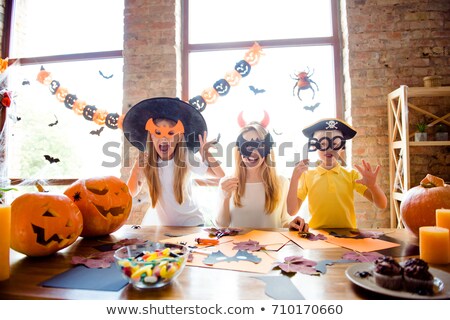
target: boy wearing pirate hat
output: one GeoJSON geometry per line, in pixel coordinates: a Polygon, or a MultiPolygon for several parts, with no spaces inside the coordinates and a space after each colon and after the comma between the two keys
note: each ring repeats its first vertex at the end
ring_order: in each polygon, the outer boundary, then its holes
{"type": "Polygon", "coordinates": [[[303,201],[308,195],[308,207],[311,217],[310,221],[306,223],[303,218],[297,217],[290,223],[290,228],[305,231],[310,227],[314,229],[327,228],[356,228],[356,216],[354,208],[354,190],[383,210],[387,205],[386,196],[379,186],[376,181],[381,166],[377,166],[373,171],[370,164],[363,160],[362,166],[354,165],[358,171],[353,169],[348,170],[341,166],[339,162],[345,151],[345,143],[356,135],[356,131],[344,121],[334,118],[321,120],[305,128],[302,132],[309,139],[308,146],[308,151],[317,152],[321,163],[312,170],[308,170],[310,163],[308,159],[301,160],[293,170],[287,200],[287,207],[290,215],[297,213],[303,201]]]}
{"type": "MultiPolygon", "coordinates": [[[[204,224],[203,214],[192,194],[193,181],[191,174],[205,175],[207,173],[213,177],[220,178],[224,176],[224,172],[208,151],[214,141],[206,142],[207,125],[201,113],[191,105],[178,99],[161,97],[141,101],[129,110],[125,115],[122,126],[126,139],[134,146],[144,153],[144,164],[136,160],[127,183],[132,195],[137,195],[146,180],[152,204],[156,210],[160,224],[172,226],[198,226],[204,224]],[[201,160],[193,154],[200,152],[201,160]]],[[[146,224],[150,220],[148,212],[141,223],[146,224]]]]}

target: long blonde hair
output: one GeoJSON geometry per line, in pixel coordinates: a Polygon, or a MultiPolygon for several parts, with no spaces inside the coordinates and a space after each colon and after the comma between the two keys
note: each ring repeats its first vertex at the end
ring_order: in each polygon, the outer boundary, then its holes
{"type": "MultiPolygon", "coordinates": [[[[187,149],[186,143],[183,135],[179,135],[178,141],[176,141],[176,146],[174,152],[174,173],[173,190],[176,201],[180,204],[182,204],[184,200],[184,187],[188,170],[186,161],[187,161],[186,153],[187,149]]],[[[161,193],[161,185],[158,170],[158,154],[156,151],[150,132],[148,134],[146,150],[148,150],[148,158],[145,162],[144,172],[146,177],[153,208],[155,207],[161,193]]]]}
{"type": "MultiPolygon", "coordinates": [[[[271,149],[269,154],[264,158],[264,162],[261,164],[262,176],[265,192],[265,211],[269,214],[273,212],[281,200],[281,188],[279,180],[276,173],[275,164],[275,158],[274,151],[271,149]]],[[[242,207],[241,198],[245,193],[245,186],[247,170],[246,166],[242,159],[240,152],[236,146],[234,151],[235,165],[235,175],[239,180],[238,187],[233,197],[235,206],[242,207]]],[[[259,139],[264,140],[268,132],[259,122],[251,122],[241,129],[241,134],[252,130],[256,132],[259,139]]]]}

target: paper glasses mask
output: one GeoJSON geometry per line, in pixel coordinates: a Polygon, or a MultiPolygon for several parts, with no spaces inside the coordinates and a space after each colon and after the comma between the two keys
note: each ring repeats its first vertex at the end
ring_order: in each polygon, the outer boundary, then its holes
{"type": "Polygon", "coordinates": [[[152,118],[150,118],[147,122],[145,128],[145,129],[158,138],[164,138],[164,137],[168,139],[172,138],[174,135],[179,134],[184,134],[184,127],[181,121],[179,119],[178,121],[174,127],[158,126],[154,123],[152,118]]]}
{"type": "Polygon", "coordinates": [[[327,137],[323,137],[319,139],[313,138],[309,139],[309,146],[308,151],[325,151],[330,149],[336,151],[341,149],[344,148],[346,140],[345,140],[343,136],[336,136],[332,138],[327,137]]]}
{"type": "Polygon", "coordinates": [[[242,132],[237,139],[236,144],[239,149],[240,153],[245,157],[250,157],[253,151],[257,150],[261,157],[265,158],[270,152],[273,143],[271,135],[269,133],[266,135],[264,140],[254,139],[256,140],[246,140],[243,136],[242,132]]]}

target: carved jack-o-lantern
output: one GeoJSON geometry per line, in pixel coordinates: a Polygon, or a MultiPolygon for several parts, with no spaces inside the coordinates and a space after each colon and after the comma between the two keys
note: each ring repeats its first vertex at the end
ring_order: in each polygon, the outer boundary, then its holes
{"type": "Polygon", "coordinates": [[[106,120],[106,115],[107,117],[108,113],[106,110],[102,110],[98,109],[95,113],[93,119],[94,122],[99,125],[104,125],[106,120]]]}
{"type": "Polygon", "coordinates": [[[77,96],[73,94],[67,94],[64,101],[64,105],[69,109],[72,109],[74,103],[77,99],[77,96]]]}
{"type": "Polygon", "coordinates": [[[119,114],[117,113],[108,113],[105,120],[105,125],[109,128],[113,129],[117,129],[118,128],[119,114]]]}
{"type": "Polygon", "coordinates": [[[28,256],[46,256],[54,253],[72,244],[78,238],[82,231],[83,225],[83,220],[81,212],[71,199],[64,195],[55,194],[40,192],[23,194],[14,200],[11,205],[11,248],[28,256]]]}
{"type": "Polygon", "coordinates": [[[81,100],[75,100],[72,106],[72,110],[78,115],[82,115],[85,107],[86,107],[87,103],[85,101],[81,100]]]}
{"type": "Polygon", "coordinates": [[[220,79],[214,83],[214,88],[220,96],[224,96],[229,93],[230,88],[230,84],[224,79],[220,79]]]}
{"type": "Polygon", "coordinates": [[[54,95],[60,86],[60,85],[59,81],[55,80],[52,80],[49,86],[49,88],[50,92],[54,95]]]}
{"type": "Polygon", "coordinates": [[[244,60],[248,62],[251,66],[253,66],[259,62],[260,57],[262,53],[262,49],[260,45],[256,43],[255,43],[249,51],[247,51],[244,57],[244,60]]]}
{"type": "Polygon", "coordinates": [[[244,60],[242,60],[235,64],[235,70],[243,77],[245,77],[250,73],[251,69],[251,65],[247,62],[244,60]]]}
{"type": "Polygon", "coordinates": [[[205,109],[207,104],[206,103],[202,96],[198,95],[193,98],[192,97],[189,101],[190,104],[200,112],[201,112],[205,109]]]}
{"type": "Polygon", "coordinates": [[[207,104],[211,104],[215,102],[218,98],[218,92],[213,88],[208,88],[203,91],[201,96],[207,104]]]}
{"type": "Polygon", "coordinates": [[[97,110],[98,109],[94,106],[90,105],[86,105],[83,110],[83,115],[86,120],[92,121],[97,110]]]}
{"type": "Polygon", "coordinates": [[[120,228],[127,220],[132,207],[132,198],[127,185],[119,178],[112,176],[98,177],[78,180],[68,187],[64,193],[71,198],[80,210],[83,216],[83,230],[80,236],[87,237],[92,237],[110,234],[120,228]]]}

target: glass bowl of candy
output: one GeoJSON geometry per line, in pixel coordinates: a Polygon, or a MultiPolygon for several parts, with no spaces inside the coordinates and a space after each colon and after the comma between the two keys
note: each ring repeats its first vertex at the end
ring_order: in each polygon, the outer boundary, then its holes
{"type": "Polygon", "coordinates": [[[134,287],[142,289],[147,288],[158,288],[167,285],[177,278],[184,268],[189,254],[188,247],[181,245],[156,242],[149,242],[142,244],[130,245],[122,247],[115,251],[114,258],[117,266],[121,272],[124,278],[128,280],[134,287]]]}

